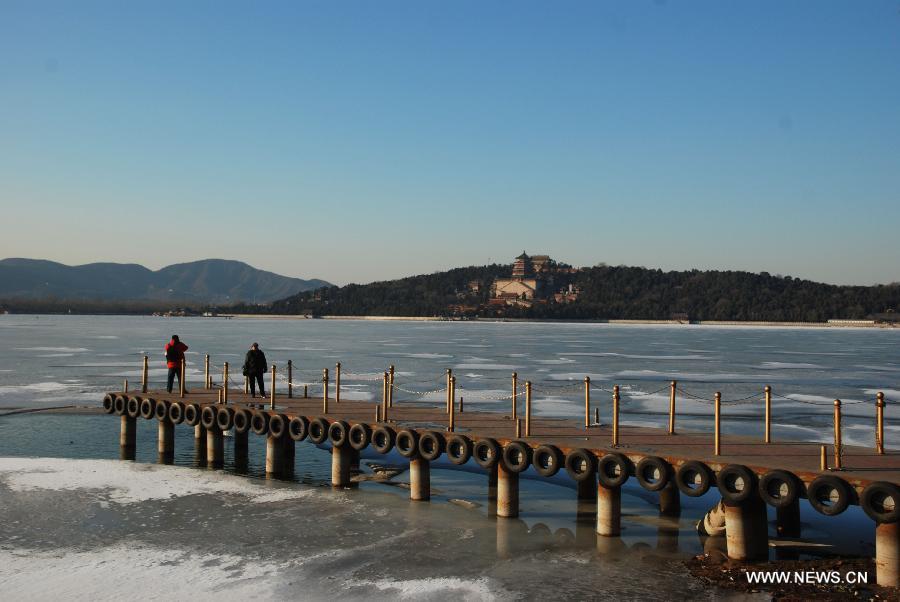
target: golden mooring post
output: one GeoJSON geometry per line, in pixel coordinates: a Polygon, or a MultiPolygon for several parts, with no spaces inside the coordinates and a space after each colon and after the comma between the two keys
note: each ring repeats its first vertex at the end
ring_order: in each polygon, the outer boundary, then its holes
{"type": "Polygon", "coordinates": [[[613,388],[612,419],[612,441],[611,443],[612,447],[618,447],[619,443],[619,407],[620,399],[619,386],[615,384],[613,388]]]}
{"type": "Polygon", "coordinates": [[[388,374],[386,370],[383,374],[383,386],[382,409],[381,415],[383,421],[387,422],[388,396],[388,374]]]}
{"type": "Polygon", "coordinates": [[[222,403],[227,405],[228,399],[228,393],[229,371],[229,362],[224,362],[223,368],[222,403]]]}
{"type": "Polygon", "coordinates": [[[209,354],[205,354],[205,360],[204,364],[205,368],[204,375],[205,388],[208,389],[211,387],[210,370],[210,358],[209,354]]]}
{"type": "Polygon", "coordinates": [[[245,375],[243,380],[244,384],[244,393],[245,395],[249,393],[249,391],[250,377],[246,376],[245,375]]]}
{"type": "Polygon", "coordinates": [[[827,457],[827,445],[821,445],[820,452],[820,471],[824,471],[828,470],[827,457]]]}
{"type": "Polygon", "coordinates": [[[293,397],[292,391],[293,387],[292,370],[292,360],[288,360],[287,365],[288,394],[289,399],[293,397]]]}
{"type": "Polygon", "coordinates": [[[329,393],[328,389],[329,383],[329,373],[326,367],[323,371],[323,413],[328,414],[329,393]]]}
{"type": "Polygon", "coordinates": [[[717,391],[715,394],[714,405],[714,456],[720,456],[720,431],[721,409],[721,393],[717,391]]]}
{"type": "Polygon", "coordinates": [[[668,432],[669,436],[675,434],[675,413],[676,393],[677,381],[673,379],[670,384],[669,413],[668,432]]]}
{"type": "Polygon", "coordinates": [[[123,392],[127,393],[128,391],[128,381],[126,378],[123,382],[123,392]]]}
{"type": "Polygon", "coordinates": [[[389,365],[389,379],[388,386],[389,384],[388,393],[388,407],[393,407],[394,383],[394,365],[389,365]]]}
{"type": "Polygon", "coordinates": [[[834,405],[834,470],[842,470],[842,464],[841,460],[842,450],[841,423],[841,401],[835,398],[834,405]]]}
{"type": "Polygon", "coordinates": [[[447,368],[446,373],[446,387],[447,391],[445,403],[445,410],[448,415],[450,411],[451,399],[451,389],[452,370],[447,368]]]}
{"type": "Polygon", "coordinates": [[[517,420],[517,373],[513,371],[512,376],[512,414],[511,416],[513,420],[517,420]]]}
{"type": "Polygon", "coordinates": [[[341,363],[337,361],[336,365],[335,376],[335,402],[340,404],[341,386],[341,363]]]}
{"type": "Polygon", "coordinates": [[[270,398],[270,409],[275,410],[276,383],[276,365],[272,363],[271,370],[271,375],[270,398]]]}
{"type": "Polygon", "coordinates": [[[142,393],[146,393],[148,389],[149,362],[149,359],[147,355],[143,356],[142,375],[142,387],[141,389],[142,393]]]}
{"type": "Polygon", "coordinates": [[[590,428],[590,377],[585,375],[584,380],[584,394],[585,408],[584,406],[585,413],[584,417],[585,421],[585,428],[590,428]]]}
{"type": "Polygon", "coordinates": [[[766,385],[764,389],[765,397],[765,421],[764,438],[766,444],[771,443],[771,398],[772,390],[770,385],[766,385]]]}
{"type": "Polygon", "coordinates": [[[451,394],[450,392],[451,398],[449,419],[449,423],[448,432],[454,432],[455,428],[455,394],[456,378],[454,375],[451,379],[451,394]]]}
{"type": "Polygon", "coordinates": [[[519,439],[522,435],[522,420],[517,418],[514,423],[515,425],[515,437],[519,439]]]}
{"type": "Polygon", "coordinates": [[[526,381],[525,386],[526,399],[525,416],[525,436],[530,438],[531,434],[532,393],[532,386],[531,381],[526,381]]]}
{"type": "Polygon", "coordinates": [[[185,383],[186,361],[183,356],[180,363],[180,376],[179,381],[180,393],[180,397],[183,398],[185,397],[185,383]]]}
{"type": "Polygon", "coordinates": [[[876,396],[876,439],[875,443],[876,453],[880,455],[884,455],[884,410],[885,404],[883,392],[878,392],[876,396]]]}
{"type": "Polygon", "coordinates": [[[459,413],[461,413],[461,415],[464,411],[464,400],[463,396],[460,396],[459,401],[459,413]]]}

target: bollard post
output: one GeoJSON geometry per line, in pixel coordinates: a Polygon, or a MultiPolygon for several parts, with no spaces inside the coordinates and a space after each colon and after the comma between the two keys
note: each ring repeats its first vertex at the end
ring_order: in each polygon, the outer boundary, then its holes
{"type": "Polygon", "coordinates": [[[123,392],[127,393],[128,391],[128,380],[126,379],[124,379],[123,384],[123,392]]]}
{"type": "Polygon", "coordinates": [[[525,426],[525,437],[531,437],[531,424],[532,402],[532,386],[531,381],[526,381],[525,388],[526,393],[525,426]]]}
{"type": "Polygon", "coordinates": [[[328,414],[329,390],[328,392],[329,382],[329,375],[328,370],[326,367],[323,371],[323,413],[328,414]]]}
{"type": "Polygon", "coordinates": [[[600,420],[599,407],[596,407],[594,413],[594,420],[596,425],[600,427],[600,420]]]}
{"type": "Polygon", "coordinates": [[[456,378],[454,375],[451,379],[451,388],[450,397],[451,401],[450,406],[449,421],[449,425],[448,432],[454,432],[455,426],[455,392],[456,378]]]}
{"type": "Polygon", "coordinates": [[[204,369],[204,375],[205,389],[211,389],[210,365],[210,358],[209,354],[205,354],[204,369]]]}
{"type": "Polygon", "coordinates": [[[341,363],[337,361],[336,365],[335,376],[335,402],[340,404],[341,384],[341,363]]]}
{"type": "Polygon", "coordinates": [[[585,412],[584,416],[585,424],[586,429],[590,427],[590,377],[585,375],[584,380],[584,398],[585,404],[584,408],[585,412]]]}
{"type": "Polygon", "coordinates": [[[464,411],[464,401],[463,396],[460,396],[459,401],[459,412],[461,415],[464,411]]]}
{"type": "Polygon", "coordinates": [[[673,379],[670,384],[669,414],[668,432],[669,436],[675,434],[675,411],[676,393],[677,381],[673,379]]]}
{"type": "Polygon", "coordinates": [[[383,374],[383,386],[382,409],[382,420],[386,422],[388,413],[388,373],[385,371],[383,374]]]}
{"type": "Polygon", "coordinates": [[[293,397],[292,392],[293,387],[292,370],[292,360],[288,360],[287,365],[288,394],[289,399],[293,397]]]}
{"type": "Polygon", "coordinates": [[[824,471],[828,470],[827,457],[827,445],[821,445],[820,452],[820,471],[824,471]]]}
{"type": "Polygon", "coordinates": [[[148,356],[145,355],[143,358],[142,375],[142,393],[146,393],[148,389],[149,360],[148,356]]]}
{"type": "Polygon", "coordinates": [[[245,395],[249,393],[249,378],[248,376],[244,376],[244,393],[245,395]]]}
{"type": "Polygon", "coordinates": [[[512,376],[512,414],[511,416],[513,420],[517,420],[517,373],[513,371],[512,376]]]}
{"type": "Polygon", "coordinates": [[[222,389],[217,389],[217,404],[221,404],[222,402],[222,389]]]}
{"type": "Polygon", "coordinates": [[[229,366],[228,362],[224,362],[223,371],[223,384],[222,389],[223,391],[222,396],[222,400],[223,404],[227,404],[228,398],[228,388],[229,370],[229,366]]]}
{"type": "Polygon", "coordinates": [[[841,458],[842,452],[841,423],[841,401],[837,398],[834,402],[834,470],[842,470],[841,458]]]}
{"type": "Polygon", "coordinates": [[[884,455],[884,410],[885,404],[883,392],[878,392],[876,396],[876,436],[875,443],[876,453],[880,455],[884,455]]]}
{"type": "Polygon", "coordinates": [[[308,397],[308,384],[304,384],[304,396],[303,394],[304,399],[307,399],[308,397]]]}
{"type": "Polygon", "coordinates": [[[447,391],[445,407],[445,411],[449,414],[450,410],[451,400],[451,388],[452,370],[447,368],[446,373],[447,387],[447,391]]]}
{"type": "Polygon", "coordinates": [[[619,386],[614,384],[613,390],[612,427],[612,447],[618,447],[619,443],[619,403],[620,401],[619,386]]]}
{"type": "Polygon", "coordinates": [[[715,393],[714,408],[714,456],[720,456],[720,417],[721,395],[720,391],[715,393]]]}
{"type": "Polygon", "coordinates": [[[183,356],[180,363],[179,388],[180,386],[180,397],[183,398],[185,397],[185,375],[186,361],[183,356]]]}
{"type": "Polygon", "coordinates": [[[393,407],[394,383],[394,365],[389,365],[389,374],[388,405],[389,407],[393,407]]]}
{"type": "Polygon", "coordinates": [[[271,370],[271,376],[270,399],[270,409],[275,410],[276,383],[276,365],[272,363],[271,370]]]}
{"type": "Polygon", "coordinates": [[[374,422],[376,423],[381,422],[380,414],[380,410],[381,410],[380,406],[376,405],[375,408],[375,413],[374,422]]]}
{"type": "Polygon", "coordinates": [[[764,437],[767,444],[771,442],[771,394],[772,390],[770,385],[766,385],[764,389],[765,399],[765,422],[764,437]]]}
{"type": "Polygon", "coordinates": [[[521,438],[522,434],[522,420],[517,418],[515,421],[515,437],[517,438],[521,438]]]}

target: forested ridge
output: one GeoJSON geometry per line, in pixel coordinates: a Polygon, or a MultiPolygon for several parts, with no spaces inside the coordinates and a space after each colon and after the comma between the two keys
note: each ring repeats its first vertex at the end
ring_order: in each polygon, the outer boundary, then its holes
{"type": "Polygon", "coordinates": [[[488,305],[491,283],[495,277],[509,277],[510,265],[495,265],[459,268],[444,272],[360,285],[334,286],[303,292],[265,306],[240,306],[233,309],[253,313],[365,316],[450,316],[457,315],[555,319],[668,319],[686,316],[691,320],[794,321],[817,322],[832,319],[864,319],[900,308],[900,285],[840,286],[787,277],[738,271],[665,271],[647,268],[603,265],[554,276],[554,289],[571,284],[580,291],[578,299],[570,303],[536,303],[531,307],[488,305]],[[477,292],[468,287],[473,280],[482,284],[477,292]]]}

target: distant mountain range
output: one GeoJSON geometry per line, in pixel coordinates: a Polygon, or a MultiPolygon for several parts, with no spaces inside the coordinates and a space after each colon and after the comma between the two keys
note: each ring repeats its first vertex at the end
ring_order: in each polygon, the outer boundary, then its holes
{"type": "Polygon", "coordinates": [[[0,299],[42,299],[124,301],[156,301],[201,304],[265,303],[329,285],[325,280],[292,278],[257,269],[243,262],[218,259],[210,259],[171,265],[155,271],[137,264],[99,263],[71,266],[51,261],[19,258],[0,259],[0,299]]]}

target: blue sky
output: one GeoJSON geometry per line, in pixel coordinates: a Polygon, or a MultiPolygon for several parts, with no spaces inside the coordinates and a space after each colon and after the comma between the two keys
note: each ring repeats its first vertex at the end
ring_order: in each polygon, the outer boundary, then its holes
{"type": "Polygon", "coordinates": [[[841,284],[900,281],[900,2],[301,2],[0,2],[0,254],[81,263],[92,261],[138,262],[153,267],[207,257],[234,258],[287,275],[362,282],[492,261],[508,262],[524,249],[582,266],[601,262],[676,269],[709,268],[769,271],[841,284]]]}

